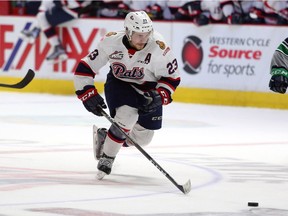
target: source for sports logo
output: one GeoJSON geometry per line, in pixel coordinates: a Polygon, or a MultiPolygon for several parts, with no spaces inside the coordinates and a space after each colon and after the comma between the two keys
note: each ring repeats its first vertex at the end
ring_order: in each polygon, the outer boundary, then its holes
{"type": "Polygon", "coordinates": [[[183,68],[187,73],[191,74],[195,74],[199,73],[200,68],[203,58],[203,50],[201,46],[201,42],[202,42],[198,37],[194,36],[190,36],[184,39],[184,45],[182,51],[182,60],[184,64],[184,68],[183,68]]]}

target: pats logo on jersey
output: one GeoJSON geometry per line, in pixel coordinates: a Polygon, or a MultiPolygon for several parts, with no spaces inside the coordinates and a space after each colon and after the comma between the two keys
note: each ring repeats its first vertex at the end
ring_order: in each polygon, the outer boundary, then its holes
{"type": "Polygon", "coordinates": [[[187,73],[191,74],[195,74],[199,73],[200,68],[203,58],[203,50],[201,44],[202,41],[197,37],[195,36],[190,36],[184,39],[184,45],[182,51],[182,60],[184,64],[184,68],[183,68],[187,73]]]}
{"type": "Polygon", "coordinates": [[[114,59],[121,60],[123,58],[124,54],[123,55],[122,51],[116,51],[111,54],[109,56],[110,59],[114,59]]]}

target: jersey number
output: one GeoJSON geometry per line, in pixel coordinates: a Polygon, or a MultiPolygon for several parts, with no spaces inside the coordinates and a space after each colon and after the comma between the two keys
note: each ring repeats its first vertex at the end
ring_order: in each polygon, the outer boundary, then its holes
{"type": "Polygon", "coordinates": [[[88,57],[91,59],[89,60],[95,60],[98,55],[99,54],[97,49],[94,50],[94,51],[90,53],[88,57]]]}
{"type": "Polygon", "coordinates": [[[178,64],[176,59],[172,60],[174,61],[168,63],[167,66],[168,72],[169,74],[173,74],[178,68],[178,64]]]}

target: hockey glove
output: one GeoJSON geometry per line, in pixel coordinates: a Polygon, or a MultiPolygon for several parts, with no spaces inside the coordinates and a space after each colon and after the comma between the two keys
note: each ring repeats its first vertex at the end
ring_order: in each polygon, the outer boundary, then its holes
{"type": "Polygon", "coordinates": [[[103,116],[101,112],[101,108],[104,108],[103,109],[107,108],[103,98],[99,95],[95,87],[91,85],[87,85],[89,86],[85,86],[83,90],[80,90],[76,91],[76,93],[78,97],[83,103],[84,107],[90,112],[98,116],[103,116]],[[101,107],[100,109],[99,106],[101,107]]]}
{"type": "Polygon", "coordinates": [[[288,71],[284,68],[280,68],[272,67],[271,74],[272,76],[270,80],[269,85],[270,90],[283,94],[285,93],[288,86],[288,71]]]}
{"type": "Polygon", "coordinates": [[[280,75],[273,75],[270,80],[269,85],[270,90],[283,94],[285,93],[288,86],[288,78],[286,76],[280,75]]]}
{"type": "Polygon", "coordinates": [[[158,90],[152,90],[144,93],[144,98],[146,99],[145,104],[139,109],[142,111],[147,113],[151,112],[155,112],[158,108],[159,107],[163,105],[166,105],[172,102],[172,99],[169,93],[165,90],[161,88],[156,89],[158,90]]]}

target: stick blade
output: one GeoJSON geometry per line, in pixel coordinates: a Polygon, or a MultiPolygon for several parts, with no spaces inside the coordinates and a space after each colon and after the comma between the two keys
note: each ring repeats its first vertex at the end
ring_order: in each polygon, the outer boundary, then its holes
{"type": "Polygon", "coordinates": [[[0,83],[0,87],[12,88],[17,89],[21,89],[28,85],[33,79],[35,75],[35,72],[31,69],[29,69],[27,73],[23,79],[19,82],[15,84],[10,84],[0,83]]]}
{"type": "Polygon", "coordinates": [[[14,85],[14,88],[19,88],[19,89],[23,88],[29,84],[31,82],[35,75],[35,72],[31,69],[29,69],[26,75],[22,81],[17,84],[14,85]]]}
{"type": "Polygon", "coordinates": [[[190,179],[183,185],[179,185],[179,189],[185,194],[187,194],[191,191],[192,187],[191,189],[191,183],[190,179]]]}

